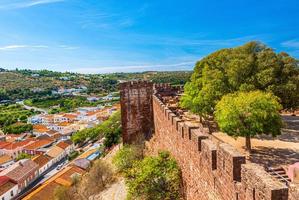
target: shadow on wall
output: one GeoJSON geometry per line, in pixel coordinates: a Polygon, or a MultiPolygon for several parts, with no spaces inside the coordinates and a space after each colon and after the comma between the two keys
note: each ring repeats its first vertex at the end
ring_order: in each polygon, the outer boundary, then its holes
{"type": "Polygon", "coordinates": [[[249,158],[250,161],[266,167],[277,167],[281,165],[281,163],[283,163],[287,165],[292,164],[293,164],[299,160],[299,156],[298,152],[288,149],[277,148],[265,147],[259,147],[259,146],[255,148],[257,149],[253,149],[251,154],[249,158]]]}

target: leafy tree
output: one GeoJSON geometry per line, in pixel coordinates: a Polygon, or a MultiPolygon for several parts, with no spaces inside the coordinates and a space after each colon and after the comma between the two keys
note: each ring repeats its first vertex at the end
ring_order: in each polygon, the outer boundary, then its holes
{"type": "Polygon", "coordinates": [[[143,158],[143,151],[141,147],[137,146],[131,146],[125,145],[119,150],[113,158],[113,164],[117,167],[118,171],[123,172],[127,171],[128,169],[132,168],[133,165],[135,161],[137,161],[143,158]]]}
{"type": "Polygon", "coordinates": [[[199,61],[196,65],[190,80],[185,86],[185,92],[181,100],[181,106],[201,115],[202,116],[211,115],[215,110],[215,105],[224,95],[238,91],[245,91],[260,90],[270,92],[279,97],[284,108],[289,109],[293,109],[297,107],[299,103],[299,71],[297,61],[286,53],[276,53],[271,49],[264,45],[258,42],[249,42],[243,46],[232,48],[219,50],[211,54],[199,61]]]}
{"type": "Polygon", "coordinates": [[[16,123],[11,125],[10,125],[3,128],[3,132],[6,133],[18,134],[30,131],[33,129],[33,125],[31,124],[20,123],[16,123]]]}
{"type": "Polygon", "coordinates": [[[30,159],[31,157],[31,155],[24,153],[19,154],[16,158],[16,162],[17,161],[24,159],[30,159]]]}
{"type": "Polygon", "coordinates": [[[93,128],[91,128],[85,129],[76,133],[72,135],[71,140],[76,144],[84,142],[87,139],[95,139],[101,137],[105,137],[104,144],[106,147],[110,147],[120,142],[121,129],[120,112],[116,112],[105,121],[99,125],[93,128]]]}
{"type": "Polygon", "coordinates": [[[226,95],[217,103],[215,115],[220,129],[229,135],[236,137],[241,136],[246,138],[246,149],[251,152],[251,143],[250,138],[258,134],[272,134],[272,136],[280,135],[280,130],[282,125],[282,121],[279,112],[281,106],[278,102],[278,98],[271,94],[259,91],[253,91],[249,92],[242,92],[231,94],[226,95]]]}
{"type": "Polygon", "coordinates": [[[157,157],[145,157],[141,162],[135,162],[132,168],[128,172],[126,176],[128,181],[126,181],[128,188],[128,199],[133,199],[156,200],[172,200],[180,198],[180,191],[179,193],[181,179],[180,178],[180,171],[175,160],[170,157],[169,153],[165,152],[160,152],[157,157]]]}

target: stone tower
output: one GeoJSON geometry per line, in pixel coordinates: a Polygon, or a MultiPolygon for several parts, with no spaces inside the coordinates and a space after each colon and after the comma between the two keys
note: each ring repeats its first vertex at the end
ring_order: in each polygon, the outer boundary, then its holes
{"type": "Polygon", "coordinates": [[[144,139],[150,139],[153,129],[153,116],[152,103],[153,87],[153,83],[146,81],[134,81],[130,82],[120,83],[120,95],[121,109],[122,131],[123,143],[128,144],[137,143],[144,139]]]}

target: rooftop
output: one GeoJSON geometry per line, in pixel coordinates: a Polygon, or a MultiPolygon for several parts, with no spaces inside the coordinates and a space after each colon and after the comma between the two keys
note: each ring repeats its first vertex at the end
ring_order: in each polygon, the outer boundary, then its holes
{"type": "Polygon", "coordinates": [[[63,141],[62,141],[57,144],[55,145],[57,146],[61,148],[61,149],[65,149],[69,146],[71,145],[63,141]]]}
{"type": "Polygon", "coordinates": [[[0,155],[0,165],[4,164],[13,160],[10,156],[6,155],[2,155],[1,157],[0,155]]]}
{"type": "Polygon", "coordinates": [[[38,165],[36,163],[29,159],[24,159],[19,161],[16,163],[15,163],[10,167],[0,172],[0,176],[6,176],[13,180],[17,182],[23,178],[23,177],[28,175],[32,172],[38,169],[38,165]]]}
{"type": "Polygon", "coordinates": [[[35,163],[39,165],[39,168],[43,167],[43,166],[49,162],[52,158],[50,156],[44,155],[39,155],[37,156],[32,159],[35,163]]]}
{"type": "Polygon", "coordinates": [[[36,132],[46,132],[50,130],[44,125],[39,124],[35,124],[34,126],[33,124],[33,130],[36,132]]]}
{"type": "Polygon", "coordinates": [[[0,196],[7,192],[8,191],[16,185],[16,183],[15,183],[9,178],[5,176],[0,176],[0,196]]]}
{"type": "Polygon", "coordinates": [[[20,147],[23,147],[29,144],[34,142],[36,140],[32,138],[31,139],[27,139],[23,141],[15,142],[10,143],[10,144],[3,147],[1,148],[3,149],[10,150],[14,150],[20,147]]]}
{"type": "Polygon", "coordinates": [[[72,176],[76,174],[83,174],[85,171],[78,167],[74,166],[69,166],[48,180],[43,184],[35,190],[25,197],[24,196],[23,200],[50,200],[54,199],[54,191],[57,186],[61,186],[61,185],[65,186],[69,186],[72,182],[72,176]]]}
{"type": "Polygon", "coordinates": [[[46,154],[51,157],[54,158],[60,155],[60,154],[65,150],[61,148],[55,145],[55,146],[52,147],[46,154]]]}
{"type": "Polygon", "coordinates": [[[38,140],[30,144],[25,146],[24,149],[31,150],[36,150],[43,147],[47,146],[53,143],[53,140],[47,139],[40,139],[42,140],[38,140]]]}

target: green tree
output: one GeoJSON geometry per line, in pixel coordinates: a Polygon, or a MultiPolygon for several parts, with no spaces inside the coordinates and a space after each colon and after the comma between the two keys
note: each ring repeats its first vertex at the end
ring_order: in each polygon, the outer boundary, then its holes
{"type": "Polygon", "coordinates": [[[133,166],[134,162],[139,160],[143,158],[143,151],[141,147],[142,146],[133,146],[125,145],[119,150],[113,158],[113,164],[117,167],[118,171],[123,172],[125,172],[133,166]]]}
{"type": "Polygon", "coordinates": [[[17,161],[24,159],[30,159],[31,157],[31,155],[24,153],[19,154],[16,158],[16,162],[17,161]]]}
{"type": "Polygon", "coordinates": [[[278,102],[278,98],[271,94],[259,91],[252,91],[250,92],[242,92],[231,94],[225,96],[217,103],[216,107],[215,116],[219,126],[221,130],[231,136],[237,137],[241,136],[246,138],[246,149],[251,152],[251,142],[250,138],[258,134],[272,134],[272,137],[281,134],[282,121],[279,112],[281,106],[278,102]]]}
{"type": "Polygon", "coordinates": [[[215,105],[224,95],[238,91],[245,91],[260,90],[270,92],[279,97],[284,108],[289,109],[293,109],[297,107],[299,103],[299,71],[297,61],[286,53],[276,53],[270,48],[258,42],[251,42],[239,47],[219,50],[211,54],[197,62],[193,73],[190,80],[185,86],[185,92],[181,99],[181,106],[203,116],[212,115],[215,110],[215,105]]]}
{"type": "Polygon", "coordinates": [[[169,153],[165,152],[160,152],[157,157],[145,157],[141,162],[135,162],[132,168],[127,174],[127,181],[126,181],[128,188],[128,199],[133,199],[156,200],[174,200],[180,198],[180,191],[179,193],[181,179],[180,178],[180,171],[178,166],[175,160],[170,157],[169,153]]]}

